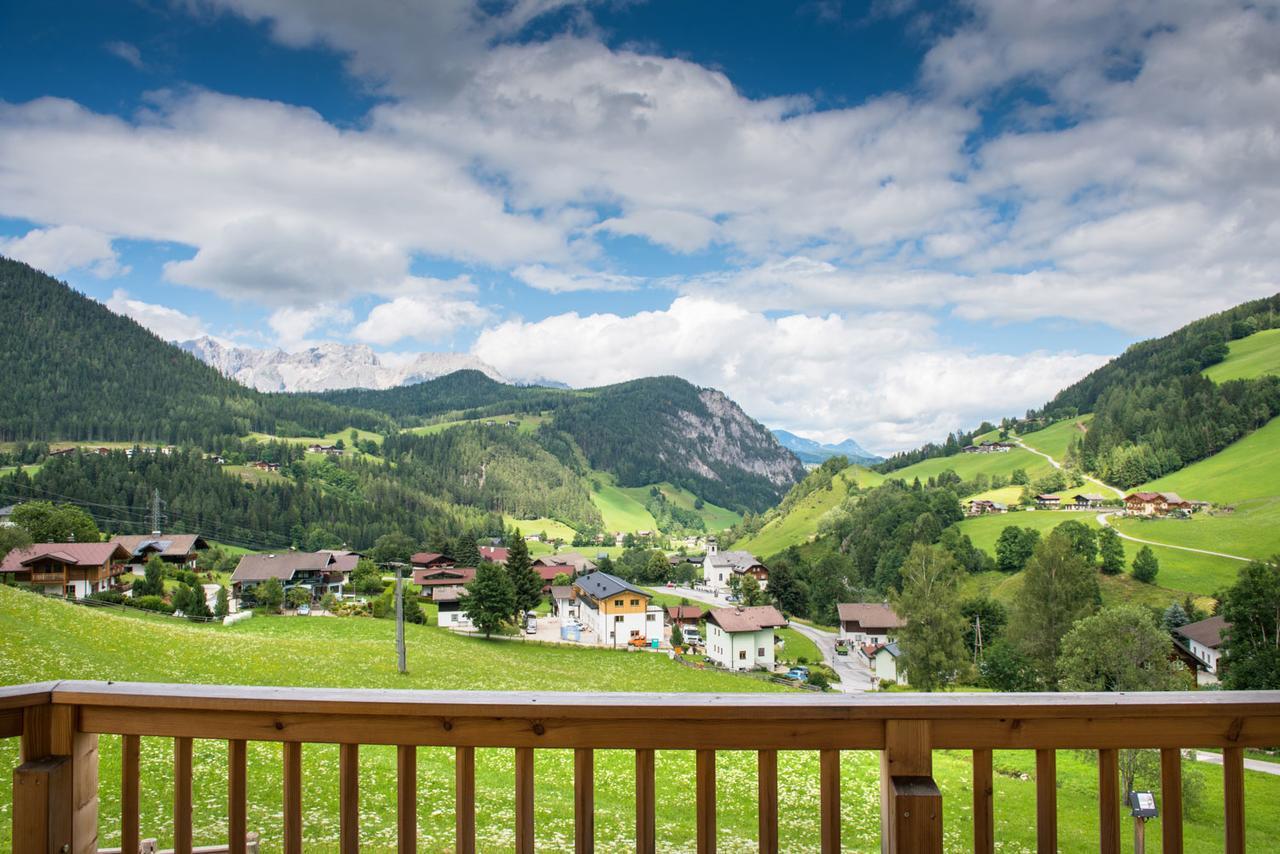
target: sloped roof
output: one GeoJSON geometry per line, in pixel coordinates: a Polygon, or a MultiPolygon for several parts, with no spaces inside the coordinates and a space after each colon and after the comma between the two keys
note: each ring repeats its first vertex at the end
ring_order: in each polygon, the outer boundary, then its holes
{"type": "Polygon", "coordinates": [[[786,620],[776,607],[770,606],[731,607],[711,609],[706,616],[708,621],[713,622],[726,632],[736,632],[757,631],[768,628],[786,626],[786,620]]]}
{"type": "Polygon", "coordinates": [[[1222,616],[1215,616],[1207,619],[1185,625],[1175,630],[1176,634],[1187,638],[1211,649],[1217,649],[1221,643],[1223,630],[1230,626],[1222,616]]]}
{"type": "Polygon", "coordinates": [[[421,552],[411,555],[410,563],[416,566],[423,566],[439,560],[445,556],[439,553],[427,552],[421,552]]]}
{"type": "Polygon", "coordinates": [[[22,571],[26,565],[44,558],[53,558],[68,564],[79,566],[101,566],[114,559],[125,560],[130,556],[129,552],[116,542],[105,543],[48,543],[34,544],[29,547],[11,550],[0,564],[0,572],[15,572],[22,571]]]}
{"type": "Polygon", "coordinates": [[[652,599],[650,594],[613,575],[598,571],[580,577],[574,581],[574,586],[593,599],[600,600],[609,598],[623,592],[628,592],[642,596],[647,599],[652,599]]]}
{"type": "Polygon", "coordinates": [[[468,567],[436,567],[432,568],[415,570],[412,577],[413,583],[422,586],[449,585],[461,585],[471,582],[475,577],[477,569],[468,567]]]}
{"type": "Polygon", "coordinates": [[[555,585],[551,587],[551,594],[553,599],[560,600],[571,599],[573,590],[572,585],[555,585]]]}
{"type": "Polygon", "coordinates": [[[158,536],[152,535],[120,535],[113,538],[111,542],[119,543],[134,556],[139,556],[145,551],[155,551],[162,557],[183,558],[199,550],[209,548],[208,543],[199,534],[162,534],[158,536]]]}
{"type": "Polygon", "coordinates": [[[888,604],[874,603],[839,603],[837,607],[838,615],[840,622],[855,622],[864,627],[898,628],[905,624],[888,604]]]}
{"type": "Polygon", "coordinates": [[[479,550],[483,558],[489,561],[497,563],[505,563],[509,556],[509,549],[505,547],[487,546],[481,546],[479,550]]]}
{"type": "Polygon", "coordinates": [[[762,566],[761,561],[748,551],[734,551],[718,552],[714,555],[708,555],[705,562],[711,566],[730,566],[736,571],[743,571],[754,566],[762,566]]]}
{"type": "Polygon", "coordinates": [[[318,571],[329,569],[334,562],[333,555],[327,552],[285,552],[281,553],[243,555],[231,577],[231,583],[250,581],[260,581],[274,578],[284,581],[291,579],[297,572],[314,570],[318,571]]]}
{"type": "Polygon", "coordinates": [[[667,606],[666,610],[669,618],[673,620],[698,620],[703,618],[705,611],[700,607],[696,605],[679,605],[675,606],[667,606]]]}

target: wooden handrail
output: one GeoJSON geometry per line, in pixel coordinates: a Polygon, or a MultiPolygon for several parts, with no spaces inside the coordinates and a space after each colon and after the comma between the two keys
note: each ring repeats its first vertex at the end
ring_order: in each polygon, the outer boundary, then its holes
{"type": "MultiPolygon", "coordinates": [[[[716,750],[757,751],[761,851],[778,850],[777,749],[819,752],[822,849],[840,850],[840,751],[881,750],[882,831],[886,851],[940,851],[943,802],[932,776],[932,750],[952,748],[973,751],[974,850],[993,851],[992,749],[1035,749],[1037,756],[1037,832],[1040,848],[1055,848],[1057,841],[1055,750],[1074,747],[1099,751],[1100,849],[1115,851],[1119,837],[1117,748],[1162,748],[1162,780],[1173,798],[1180,798],[1179,747],[1224,747],[1226,849],[1243,851],[1245,833],[1242,749],[1280,744],[1280,692],[1085,694],[965,694],[777,695],[353,690],[62,681],[0,688],[0,737],[22,735],[25,764],[15,772],[14,850],[57,829],[59,797],[74,799],[78,811],[61,836],[77,854],[96,852],[96,800],[98,734],[122,735],[122,836],[132,844],[137,838],[138,737],[173,737],[175,750],[175,828],[178,850],[191,849],[191,739],[220,739],[228,742],[228,807],[235,851],[245,850],[245,753],[247,741],[282,742],[283,840],[286,852],[305,848],[301,806],[303,743],[340,743],[341,849],[352,852],[358,845],[359,744],[397,745],[400,852],[415,851],[416,747],[455,747],[457,850],[475,851],[475,748],[514,748],[518,849],[534,850],[535,749],[574,748],[575,848],[593,850],[593,750],[632,749],[636,763],[636,837],[639,850],[655,850],[654,750],[696,750],[698,850],[715,851],[716,750]],[[19,781],[32,783],[18,802],[19,781]]],[[[1180,851],[1181,802],[1165,806],[1165,837],[1168,850],[1180,851]]]]}

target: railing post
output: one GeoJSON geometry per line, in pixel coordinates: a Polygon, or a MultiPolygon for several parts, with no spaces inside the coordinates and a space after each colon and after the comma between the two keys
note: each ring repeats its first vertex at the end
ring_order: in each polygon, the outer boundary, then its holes
{"type": "Polygon", "coordinates": [[[49,851],[65,851],[74,854],[95,854],[97,847],[98,791],[98,736],[77,731],[75,707],[48,704],[24,708],[21,743],[22,763],[13,773],[12,843],[15,854],[42,854],[49,851]]]}
{"type": "Polygon", "coordinates": [[[886,720],[885,725],[885,748],[881,753],[881,822],[882,853],[891,854],[942,854],[942,805],[940,792],[932,777],[932,758],[929,721],[916,720],[886,720]]]}

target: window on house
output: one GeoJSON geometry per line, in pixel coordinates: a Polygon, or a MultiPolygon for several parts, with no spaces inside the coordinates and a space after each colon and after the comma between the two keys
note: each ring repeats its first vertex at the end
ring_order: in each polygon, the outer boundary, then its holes
{"type": "Polygon", "coordinates": [[[621,623],[625,620],[623,615],[615,615],[615,623],[621,623]]]}
{"type": "Polygon", "coordinates": [[[653,614],[648,614],[646,618],[647,620],[651,622],[655,620],[655,615],[653,614]]]}
{"type": "Polygon", "coordinates": [[[739,653],[739,659],[742,660],[746,660],[746,651],[744,650],[740,650],[739,653]]]}
{"type": "Polygon", "coordinates": [[[764,657],[765,655],[765,650],[763,647],[759,648],[757,653],[758,657],[764,657]]]}
{"type": "Polygon", "coordinates": [[[621,599],[619,599],[614,601],[616,606],[622,606],[623,604],[623,600],[621,599]]]}
{"type": "Polygon", "coordinates": [[[631,599],[630,601],[630,605],[633,606],[638,606],[639,604],[639,600],[637,599],[631,599]]]}

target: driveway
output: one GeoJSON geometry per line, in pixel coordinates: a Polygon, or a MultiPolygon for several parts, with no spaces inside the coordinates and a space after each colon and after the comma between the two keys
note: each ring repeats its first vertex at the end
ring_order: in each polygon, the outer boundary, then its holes
{"type": "MultiPolygon", "coordinates": [[[[790,627],[814,641],[822,653],[825,663],[838,675],[840,683],[831,687],[846,693],[857,693],[875,690],[876,681],[869,667],[864,663],[855,650],[851,650],[848,656],[838,656],[835,652],[836,634],[808,626],[792,620],[790,627]]],[[[687,587],[653,588],[662,592],[687,598],[691,601],[715,607],[728,607],[734,604],[709,591],[687,587]]]]}
{"type": "MultiPolygon", "coordinates": [[[[1243,767],[1247,770],[1273,775],[1280,776],[1280,764],[1267,761],[1243,758],[1243,767]]],[[[1221,766],[1224,762],[1221,754],[1196,750],[1194,754],[1197,761],[1221,766]]]]}

